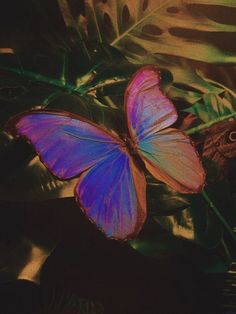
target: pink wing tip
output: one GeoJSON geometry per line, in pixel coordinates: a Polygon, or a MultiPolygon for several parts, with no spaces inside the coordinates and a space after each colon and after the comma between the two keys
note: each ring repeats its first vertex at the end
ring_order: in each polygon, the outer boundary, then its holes
{"type": "Polygon", "coordinates": [[[17,137],[18,133],[16,126],[20,119],[21,119],[22,115],[23,114],[19,114],[15,116],[14,116],[7,121],[4,127],[5,131],[15,137],[16,135],[17,137]]]}
{"type": "Polygon", "coordinates": [[[32,110],[21,112],[10,118],[6,123],[4,127],[5,131],[9,133],[10,134],[15,137],[15,136],[19,136],[19,134],[17,128],[17,124],[21,119],[22,118],[32,113],[42,112],[42,110],[36,109],[32,109],[32,110]]]}
{"type": "Polygon", "coordinates": [[[135,83],[135,89],[138,90],[142,88],[145,83],[150,81],[150,78],[152,75],[155,76],[155,84],[159,87],[160,82],[161,80],[161,76],[160,71],[157,66],[153,65],[147,65],[142,67],[134,73],[132,77],[131,77],[126,89],[125,96],[126,99],[128,97],[126,96],[130,93],[135,83]]]}

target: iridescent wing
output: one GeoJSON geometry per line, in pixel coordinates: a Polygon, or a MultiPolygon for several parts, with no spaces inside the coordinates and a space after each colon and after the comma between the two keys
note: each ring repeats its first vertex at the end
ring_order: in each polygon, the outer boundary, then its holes
{"type": "Polygon", "coordinates": [[[127,117],[129,131],[132,139],[137,145],[137,150],[150,173],[157,179],[166,183],[176,190],[183,193],[193,193],[198,192],[202,189],[205,179],[205,174],[197,154],[188,137],[182,132],[176,129],[167,128],[175,122],[177,118],[177,114],[173,104],[161,91],[159,86],[160,80],[160,74],[156,67],[152,66],[147,66],[140,69],[134,76],[127,88],[125,96],[125,106],[127,117]]]}
{"type": "Polygon", "coordinates": [[[68,113],[63,112],[34,110],[27,113],[20,114],[9,121],[6,129],[14,135],[24,137],[33,145],[42,162],[54,175],[60,179],[70,179],[78,175],[85,170],[107,157],[112,151],[117,150],[122,143],[118,137],[114,136],[109,132],[91,123],[79,116],[74,116],[68,113]]]}
{"type": "Polygon", "coordinates": [[[139,144],[139,151],[142,158],[148,171],[157,179],[164,182],[177,191],[183,193],[197,193],[202,190],[205,179],[205,173],[200,162],[197,154],[189,138],[181,131],[176,129],[168,128],[167,129],[146,137],[139,144]]]}
{"type": "Polygon", "coordinates": [[[9,121],[6,129],[15,135],[24,137],[33,145],[41,160],[44,164],[54,175],[63,180],[72,178],[81,175],[75,189],[75,196],[81,207],[87,215],[107,236],[122,239],[135,235],[139,231],[145,220],[146,214],[146,204],[145,177],[129,155],[123,142],[119,138],[103,128],[88,121],[79,116],[74,116],[65,112],[37,111],[33,111],[19,115],[9,121]]]}
{"type": "Polygon", "coordinates": [[[132,138],[135,142],[140,141],[148,135],[155,133],[173,124],[177,119],[177,113],[175,107],[171,102],[161,91],[159,87],[160,79],[160,74],[158,69],[152,65],[143,67],[135,73],[128,86],[125,93],[125,110],[127,114],[127,119],[129,131],[132,138]]]}
{"type": "Polygon", "coordinates": [[[129,155],[123,152],[119,153],[116,151],[109,155],[106,159],[96,165],[90,170],[81,176],[75,190],[76,197],[82,208],[91,219],[110,237],[121,239],[129,238],[138,234],[146,218],[146,182],[144,174],[138,168],[129,155]]]}

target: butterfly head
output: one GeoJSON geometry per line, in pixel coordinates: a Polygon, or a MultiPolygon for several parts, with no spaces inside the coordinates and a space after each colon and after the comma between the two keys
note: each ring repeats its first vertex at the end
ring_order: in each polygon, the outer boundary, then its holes
{"type": "Polygon", "coordinates": [[[129,137],[127,135],[123,135],[122,138],[124,142],[125,145],[124,145],[126,149],[127,149],[129,154],[132,156],[136,156],[137,154],[137,143],[136,143],[129,137]]]}
{"type": "Polygon", "coordinates": [[[138,168],[143,170],[145,169],[145,165],[143,161],[138,153],[138,143],[136,142],[128,136],[127,135],[123,135],[122,138],[124,144],[123,149],[126,153],[127,153],[132,157],[133,161],[136,165],[138,168]]]}

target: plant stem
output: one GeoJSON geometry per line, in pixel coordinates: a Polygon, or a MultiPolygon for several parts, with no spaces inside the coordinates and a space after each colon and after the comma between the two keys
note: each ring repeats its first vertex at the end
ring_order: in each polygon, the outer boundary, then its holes
{"type": "Polygon", "coordinates": [[[20,69],[12,68],[10,67],[0,66],[0,70],[2,70],[14,73],[25,76],[26,77],[38,82],[45,83],[64,89],[70,92],[78,93],[80,94],[84,94],[84,91],[82,87],[78,87],[74,85],[66,83],[63,82],[63,81],[55,79],[39,74],[35,74],[34,72],[26,71],[22,72],[22,70],[20,69]]]}
{"type": "Polygon", "coordinates": [[[209,206],[220,221],[226,230],[227,230],[231,237],[235,242],[236,244],[236,236],[229,224],[227,222],[221,214],[219,210],[212,201],[209,196],[205,190],[203,190],[202,193],[203,198],[205,199],[209,206]]]}
{"type": "Polygon", "coordinates": [[[111,79],[107,79],[103,81],[101,81],[94,86],[89,86],[86,91],[87,93],[91,93],[91,92],[100,88],[106,87],[114,85],[125,82],[130,78],[123,76],[125,77],[115,77],[111,79]]]}
{"type": "Polygon", "coordinates": [[[89,85],[85,87],[81,86],[77,86],[70,84],[66,83],[66,82],[63,75],[63,79],[59,80],[39,74],[33,73],[35,72],[25,71],[21,69],[23,68],[18,69],[9,67],[1,66],[0,65],[0,70],[2,70],[18,74],[28,78],[34,81],[35,81],[52,85],[58,87],[67,91],[71,93],[77,93],[81,95],[92,93],[92,92],[104,87],[115,85],[121,83],[125,82],[130,78],[127,76],[120,76],[122,77],[117,76],[112,78],[113,79],[108,79],[101,81],[95,85],[93,86],[89,85]]]}
{"type": "Polygon", "coordinates": [[[227,263],[230,264],[232,263],[232,257],[226,243],[225,242],[223,238],[221,240],[222,247],[224,250],[225,255],[227,260],[227,263]]]}
{"type": "Polygon", "coordinates": [[[236,116],[236,112],[233,112],[233,113],[223,116],[206,123],[200,125],[196,127],[191,128],[185,131],[186,134],[191,135],[199,132],[207,128],[208,128],[214,124],[215,124],[222,121],[226,120],[232,117],[236,116]]]}
{"type": "Polygon", "coordinates": [[[212,84],[224,89],[225,90],[231,95],[234,97],[236,97],[236,93],[235,93],[230,89],[228,88],[224,85],[216,81],[212,80],[208,78],[205,78],[206,81],[212,84]]]}

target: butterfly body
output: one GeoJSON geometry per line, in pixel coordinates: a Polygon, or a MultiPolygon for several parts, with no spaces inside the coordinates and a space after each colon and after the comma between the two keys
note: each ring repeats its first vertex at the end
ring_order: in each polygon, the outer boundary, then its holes
{"type": "Polygon", "coordinates": [[[78,181],[75,187],[75,196],[78,203],[87,216],[109,237],[120,239],[126,239],[135,236],[140,230],[146,218],[146,182],[144,171],[148,170],[155,178],[168,184],[173,188],[182,193],[193,193],[198,192],[202,189],[205,178],[205,174],[194,148],[192,147],[190,139],[181,131],[168,127],[176,121],[177,115],[175,108],[169,99],[163,95],[159,88],[160,76],[158,69],[150,65],[142,68],[136,72],[128,85],[125,95],[125,111],[128,131],[126,135],[121,137],[114,133],[79,116],[65,112],[38,110],[21,114],[9,121],[6,128],[11,134],[26,138],[34,147],[44,165],[59,179],[66,180],[78,177],[78,181]]]}

